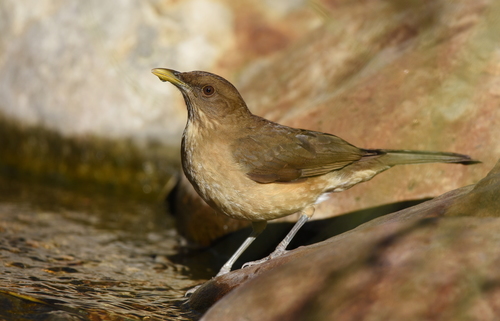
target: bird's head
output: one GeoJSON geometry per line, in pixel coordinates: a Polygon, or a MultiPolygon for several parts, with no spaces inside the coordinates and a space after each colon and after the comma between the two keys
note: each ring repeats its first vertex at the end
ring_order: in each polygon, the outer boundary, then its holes
{"type": "Polygon", "coordinates": [[[183,96],[188,109],[188,116],[191,121],[206,121],[208,120],[221,122],[224,118],[236,116],[246,116],[250,113],[243,99],[235,87],[227,80],[217,75],[202,71],[180,72],[174,70],[161,68],[154,68],[151,72],[160,78],[160,80],[169,82],[176,86],[181,92],[183,96]]]}

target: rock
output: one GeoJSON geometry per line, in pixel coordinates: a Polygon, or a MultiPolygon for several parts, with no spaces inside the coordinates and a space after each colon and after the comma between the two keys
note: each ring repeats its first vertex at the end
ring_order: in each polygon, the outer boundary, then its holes
{"type": "MultiPolygon", "coordinates": [[[[182,70],[205,69],[224,76],[238,87],[253,112],[288,125],[333,133],[360,147],[454,151],[468,154],[484,162],[484,166],[467,167],[444,165],[429,165],[397,167],[367,183],[336,195],[317,209],[315,218],[319,219],[370,207],[411,199],[434,197],[452,189],[479,181],[500,155],[500,148],[495,140],[500,134],[498,123],[500,116],[500,54],[496,45],[500,40],[499,3],[490,0],[416,2],[402,6],[398,1],[341,3],[334,1],[223,1],[203,0],[171,1],[122,1],[118,3],[67,1],[39,1],[30,7],[19,1],[6,0],[0,3],[0,97],[0,117],[20,120],[21,127],[35,124],[85,142],[90,134],[115,140],[130,138],[144,150],[144,164],[150,163],[149,155],[172,145],[178,147],[186,116],[184,102],[175,88],[159,82],[150,72],[150,68],[161,66],[182,70]]],[[[20,159],[30,159],[32,155],[20,147],[10,154],[20,159]]],[[[52,176],[61,175],[62,169],[75,166],[63,163],[55,168],[52,176]]],[[[132,173],[121,185],[134,184],[137,173],[132,173]]],[[[210,217],[214,213],[200,206],[199,212],[210,217]]],[[[50,158],[46,154],[37,154],[38,162],[50,158]]],[[[14,141],[13,146],[24,146],[26,142],[14,141]]],[[[144,184],[146,191],[160,189],[144,184]]],[[[224,221],[216,229],[224,231],[224,221]]],[[[197,230],[194,224],[185,230],[197,230]]]]}
{"type": "Polygon", "coordinates": [[[498,300],[500,294],[498,262],[500,256],[498,252],[500,215],[500,160],[490,173],[477,184],[454,190],[428,202],[370,221],[353,230],[319,243],[294,250],[281,257],[261,265],[235,271],[209,281],[190,297],[189,302],[193,308],[203,310],[216,303],[207,311],[202,320],[398,320],[420,320],[424,319],[443,320],[495,320],[500,312],[498,300]]]}
{"type": "Polygon", "coordinates": [[[310,33],[307,38],[288,49],[286,54],[264,66],[258,66],[239,86],[246,100],[256,113],[288,125],[333,133],[360,147],[454,151],[468,154],[484,162],[485,166],[467,167],[443,165],[401,166],[380,175],[370,182],[333,196],[317,210],[315,217],[319,218],[396,201],[436,196],[453,189],[476,182],[482,178],[500,156],[500,146],[495,142],[500,133],[500,128],[495,125],[500,117],[500,97],[494,88],[498,88],[500,59],[497,45],[500,34],[493,31],[500,29],[500,22],[496,17],[500,12],[500,5],[495,2],[460,2],[463,7],[445,2],[421,3],[405,6],[398,5],[397,1],[385,2],[359,3],[358,11],[342,6],[329,10],[331,20],[310,33]],[[258,80],[272,78],[280,74],[279,81],[269,83],[258,80]],[[481,146],[491,146],[491,153],[481,146]]]}
{"type": "MultiPolygon", "coordinates": [[[[474,183],[486,175],[500,155],[500,145],[496,142],[500,135],[499,118],[500,51],[496,45],[500,40],[500,19],[500,4],[494,1],[459,1],[460,5],[443,1],[425,3],[417,2],[403,6],[398,1],[342,4],[334,1],[314,2],[325,15],[325,22],[286,48],[265,60],[257,61],[242,70],[235,84],[240,90],[251,110],[257,114],[286,125],[328,132],[339,136],[359,147],[448,151],[468,154],[485,164],[467,167],[438,164],[396,167],[370,181],[333,196],[317,207],[314,220],[389,203],[436,196],[456,188],[474,183]]],[[[295,216],[284,220],[296,220],[295,216]]]]}
{"type": "Polygon", "coordinates": [[[230,78],[251,60],[268,56],[283,48],[312,28],[311,21],[321,19],[313,12],[308,12],[306,2],[301,0],[277,5],[272,2],[241,1],[236,5],[231,1],[196,0],[178,1],[143,1],[129,0],[105,3],[95,0],[83,2],[73,0],[61,2],[41,1],[29,6],[22,2],[7,0],[0,3],[0,28],[2,35],[0,42],[0,114],[20,121],[25,125],[42,125],[65,135],[77,136],[94,135],[116,139],[131,137],[140,142],[151,140],[171,145],[179,145],[181,132],[185,123],[186,113],[182,98],[175,89],[160,83],[149,71],[155,67],[167,67],[185,71],[196,69],[218,72],[230,78]]]}

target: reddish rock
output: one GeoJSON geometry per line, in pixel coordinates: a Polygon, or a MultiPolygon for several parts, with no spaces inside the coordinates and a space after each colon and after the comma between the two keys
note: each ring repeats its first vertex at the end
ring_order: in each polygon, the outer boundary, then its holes
{"type": "MultiPolygon", "coordinates": [[[[432,164],[397,167],[349,190],[332,196],[329,200],[318,207],[314,218],[324,218],[374,206],[406,200],[433,197],[459,187],[475,183],[485,175],[499,157],[500,117],[500,55],[495,44],[500,42],[499,3],[490,1],[459,1],[460,5],[442,1],[417,3],[401,5],[397,2],[365,1],[349,2],[325,1],[314,4],[326,17],[325,22],[271,57],[244,68],[235,84],[254,113],[290,126],[317,130],[337,135],[357,146],[367,148],[410,149],[458,152],[471,155],[485,164],[467,167],[443,164],[432,164]]],[[[294,216],[284,220],[295,220],[294,216]]]]}
{"type": "Polygon", "coordinates": [[[500,312],[500,273],[498,266],[500,255],[498,251],[500,218],[500,162],[480,183],[449,192],[435,199],[411,208],[385,216],[367,223],[353,230],[320,243],[291,251],[284,256],[260,265],[236,271],[209,281],[190,298],[189,303],[194,309],[204,309],[216,302],[201,320],[428,320],[496,320],[500,312]]]}

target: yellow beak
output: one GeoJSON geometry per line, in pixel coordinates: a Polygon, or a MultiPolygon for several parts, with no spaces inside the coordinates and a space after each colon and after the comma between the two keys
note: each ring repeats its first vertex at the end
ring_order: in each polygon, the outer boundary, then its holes
{"type": "Polygon", "coordinates": [[[179,72],[174,70],[162,68],[153,68],[151,72],[158,77],[161,81],[165,82],[167,81],[177,86],[183,86],[183,87],[187,86],[187,84],[180,80],[177,75],[181,73],[179,72]]]}

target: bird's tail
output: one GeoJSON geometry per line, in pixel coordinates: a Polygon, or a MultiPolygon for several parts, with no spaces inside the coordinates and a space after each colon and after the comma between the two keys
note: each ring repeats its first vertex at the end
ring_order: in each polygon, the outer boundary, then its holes
{"type": "Polygon", "coordinates": [[[481,162],[470,158],[470,156],[461,154],[444,152],[413,151],[409,150],[395,150],[382,149],[378,150],[367,150],[370,152],[374,152],[380,156],[376,159],[388,166],[392,166],[404,164],[412,164],[435,163],[456,163],[466,165],[476,164],[481,162]]]}

